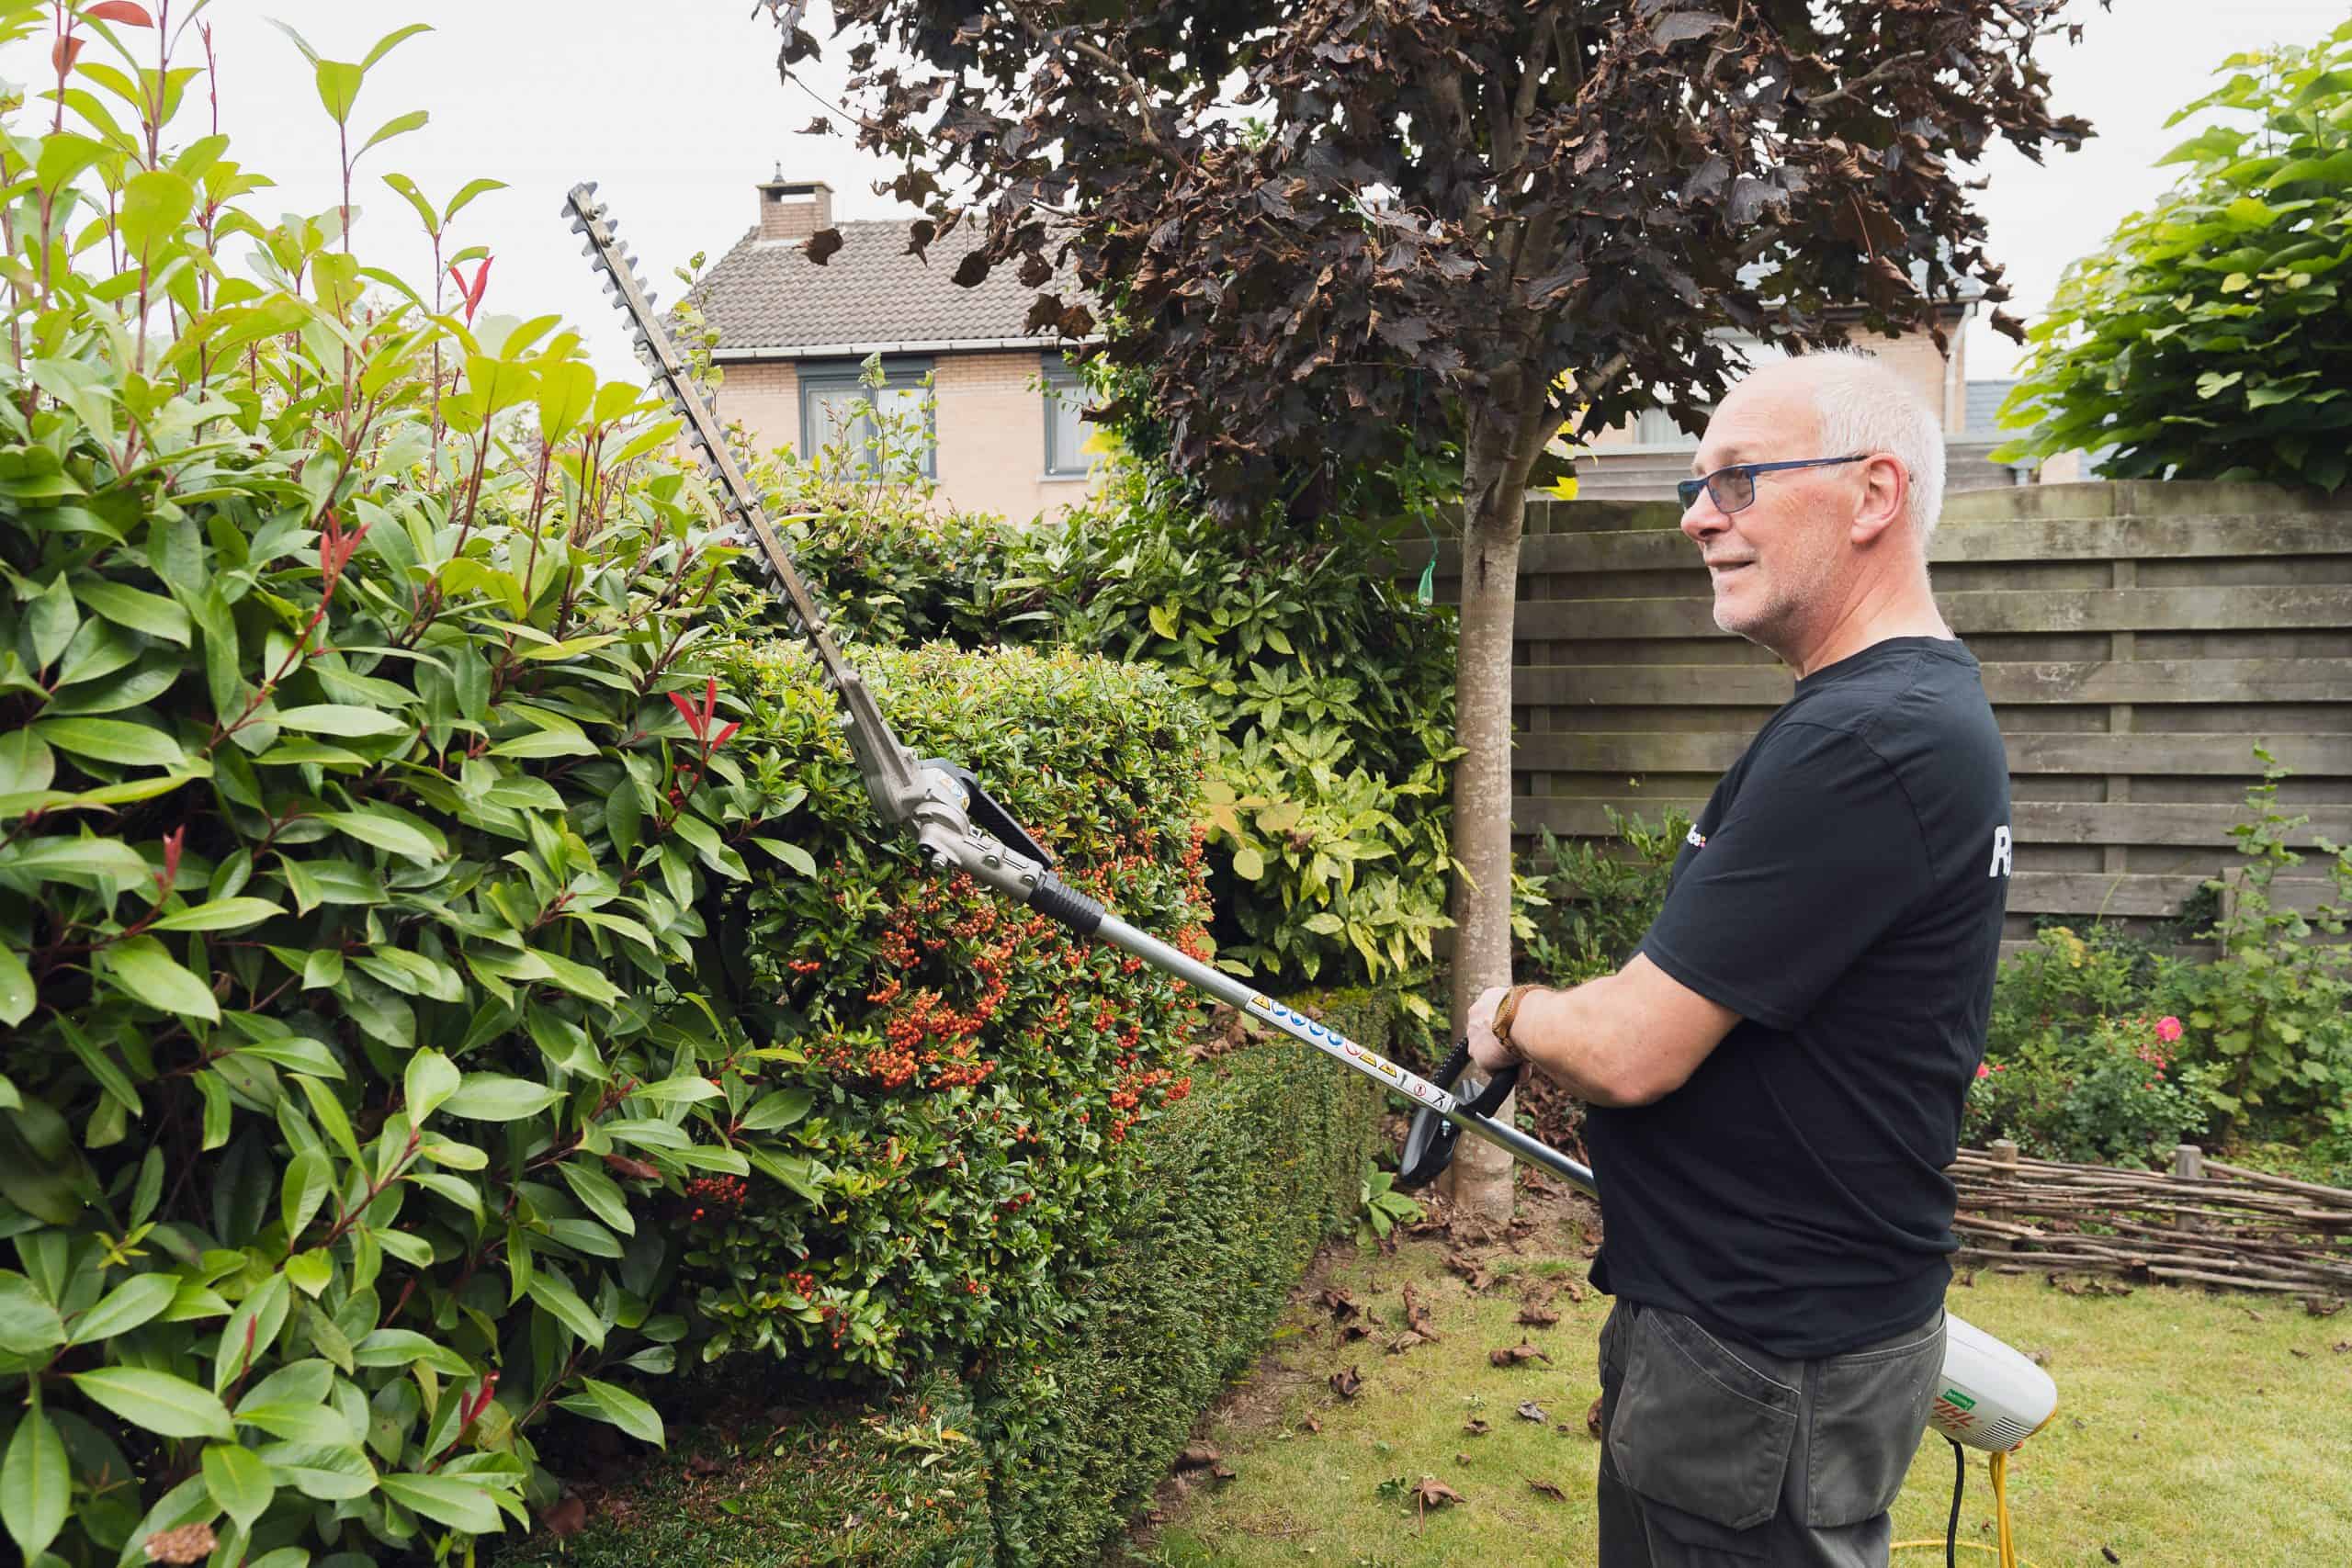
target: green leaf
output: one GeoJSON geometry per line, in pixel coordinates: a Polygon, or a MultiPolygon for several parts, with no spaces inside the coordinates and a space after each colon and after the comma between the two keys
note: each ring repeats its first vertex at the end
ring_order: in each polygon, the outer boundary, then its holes
{"type": "Polygon", "coordinates": [[[86,606],[109,622],[185,647],[191,643],[191,625],[187,612],[174,600],[105,579],[85,577],[74,581],[74,593],[86,606]]]}
{"type": "Polygon", "coordinates": [[[213,1500],[241,1527],[249,1529],[269,1506],[276,1493],[276,1483],[269,1468],[252,1451],[232,1441],[208,1445],[202,1453],[201,1466],[206,1486],[213,1500]]]}
{"type": "Polygon", "coordinates": [[[332,119],[339,126],[345,126],[364,81],[364,68],[355,63],[320,59],[314,62],[314,79],[320,100],[332,119]]]}
{"type": "Polygon", "coordinates": [[[319,811],[311,815],[344,833],[365,843],[425,864],[432,864],[447,855],[447,843],[437,831],[417,827],[379,811],[319,811]]]}
{"type": "Polygon", "coordinates": [[[0,735],[0,795],[48,790],[54,778],[54,759],[50,748],[28,728],[18,728],[0,735]]]}
{"type": "Polygon", "coordinates": [[[1244,845],[1235,851],[1232,862],[1235,874],[1245,880],[1254,882],[1262,877],[1265,868],[1261,855],[1254,847],[1244,845]]]}
{"type": "Polygon", "coordinates": [[[631,1098],[641,1098],[662,1105],[698,1102],[722,1097],[723,1090],[708,1078],[696,1074],[684,1074],[651,1083],[641,1084],[630,1091],[631,1098]]]}
{"type": "Polygon", "coordinates": [[[769,1132],[795,1124],[805,1118],[812,1103],[812,1093],[807,1089],[775,1090],[763,1096],[746,1111],[738,1129],[747,1133],[769,1132]]]}
{"type": "Polygon", "coordinates": [[[421,128],[429,121],[428,111],[415,110],[396,117],[378,128],[358,149],[358,152],[363,152],[381,142],[421,128]]]}
{"type": "Polygon", "coordinates": [[[285,912],[281,907],[266,899],[249,896],[216,899],[161,917],[147,925],[150,931],[173,931],[241,930],[285,912]]]}
{"type": "Polygon", "coordinates": [[[476,1536],[496,1533],[503,1529],[503,1519],[490,1492],[482,1486],[456,1477],[411,1473],[386,1473],[378,1478],[376,1485],[388,1498],[423,1517],[476,1536]]]}
{"type": "Polygon", "coordinates": [[[72,1322],[70,1345],[86,1344],[124,1333],[164,1313],[175,1300],[181,1281],[170,1274],[150,1273],[132,1277],[72,1322]]]}
{"type": "Polygon", "coordinates": [[[407,1102],[406,1109],[413,1124],[421,1125],[434,1110],[444,1104],[460,1087],[462,1074],[441,1052],[427,1048],[419,1050],[411,1059],[404,1073],[404,1092],[407,1102]]]}
{"type": "Polygon", "coordinates": [[[345,1077],[344,1070],[327,1046],[315,1040],[298,1036],[281,1036],[250,1043],[237,1048],[232,1055],[252,1056],[294,1071],[321,1077],[340,1079],[345,1077]]]}
{"type": "Polygon", "coordinates": [[[275,721],[284,729],[351,738],[408,733],[413,730],[414,724],[375,708],[342,704],[318,704],[278,709],[275,721]]]}
{"type": "Polygon", "coordinates": [[[630,1436],[660,1447],[666,1446],[662,1420],[650,1404],[631,1393],[595,1379],[583,1377],[581,1382],[583,1392],[555,1402],[576,1414],[610,1423],[630,1436]]]}
{"type": "Polygon", "coordinates": [[[568,1160],[557,1166],[558,1171],[581,1202],[605,1223],[626,1235],[635,1234],[635,1222],[628,1205],[627,1198],[617,1184],[602,1170],[581,1160],[568,1160]]]}
{"type": "MultiPolygon", "coordinates": [[[[410,38],[434,29],[428,23],[411,23],[399,28],[386,34],[376,42],[360,62],[359,70],[364,71],[371,68],[394,48],[410,38]]],[[[451,211],[455,211],[457,204],[453,202],[451,211]]]]}
{"type": "Polygon", "coordinates": [[[55,1429],[41,1410],[33,1407],[20,1419],[0,1467],[0,1519],[28,1563],[39,1558],[62,1529],[68,1514],[71,1490],[71,1473],[66,1450],[55,1429]]]}
{"type": "Polygon", "coordinates": [[[315,1247],[288,1258],[283,1265],[283,1272],[290,1284],[304,1294],[316,1298],[333,1280],[334,1261],[325,1247],[315,1247]]]}
{"type": "Polygon", "coordinates": [[[356,1363],[364,1367],[406,1366],[412,1363],[422,1364],[452,1376],[468,1376],[474,1371],[461,1355],[423,1334],[402,1329],[377,1329],[365,1336],[355,1348],[356,1363]]]}
{"type": "Polygon", "coordinates": [[[66,1330],[56,1308],[26,1275],[0,1269],[0,1351],[19,1355],[34,1354],[66,1342],[66,1330]]]}
{"type": "Polygon", "coordinates": [[[447,1115],[489,1122],[511,1122],[536,1115],[561,1098],[561,1092],[546,1085],[504,1075],[482,1073],[464,1075],[458,1089],[441,1102],[440,1108],[447,1115]]]}
{"type": "Polygon", "coordinates": [[[175,236],[192,212],[196,198],[195,186],[186,176],[169,169],[154,169],[133,175],[119,195],[115,228],[130,255],[145,263],[150,262],[158,241],[175,236]]]}
{"type": "Polygon", "coordinates": [[[101,970],[118,988],[146,1005],[177,1016],[192,1016],[217,1022],[220,1013],[210,988],[172,957],[162,942],[147,935],[118,941],[100,950],[96,958],[101,970]]]}
{"type": "Polygon", "coordinates": [[[121,1367],[110,1367],[72,1375],[70,1380],[85,1396],[133,1425],[166,1437],[232,1438],[233,1434],[228,1412],[216,1395],[179,1377],[155,1371],[121,1367]]]}
{"type": "Polygon", "coordinates": [[[63,717],[40,720],[31,727],[34,734],[54,749],[102,761],[131,766],[179,768],[187,761],[180,744],[164,731],[130,721],[90,717],[63,717]]]}
{"type": "Polygon", "coordinates": [[[54,578],[48,589],[32,598],[26,620],[36,669],[47,669],[54,665],[72,641],[80,623],[68,577],[62,571],[54,578]]]}
{"type": "Polygon", "coordinates": [[[321,1148],[303,1149],[288,1161],[281,1183],[281,1213],[288,1245],[298,1241],[324,1203],[334,1186],[334,1173],[331,1159],[321,1148]]]}
{"type": "Polygon", "coordinates": [[[37,1002],[35,983],[27,965],[13,948],[0,942],[0,1025],[16,1026],[30,1014],[37,1002]]]}
{"type": "Polygon", "coordinates": [[[602,1349],[607,1330],[602,1318],[568,1285],[543,1268],[534,1271],[526,1289],[530,1298],[594,1348],[602,1349]]]}

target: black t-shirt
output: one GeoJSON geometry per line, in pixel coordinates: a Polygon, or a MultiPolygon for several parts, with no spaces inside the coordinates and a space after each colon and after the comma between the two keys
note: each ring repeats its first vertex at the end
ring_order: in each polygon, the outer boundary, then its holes
{"type": "Polygon", "coordinates": [[[1676,860],[1665,904],[1639,950],[1674,979],[1742,1016],[1683,1086],[1645,1107],[1590,1108],[1586,1134],[1601,1190],[1605,1238],[1592,1278],[1603,1291],[1687,1314],[1718,1335],[1790,1358],[1831,1355],[1901,1332],[1933,1314],[1949,1282],[1955,1190],[1943,1172],[1955,1156],[1962,1104],[1984,1046],[2011,864],[2006,752],[1973,657],[1958,641],[1914,637],[1884,640],[1804,679],[1717,786],[1676,860]]]}

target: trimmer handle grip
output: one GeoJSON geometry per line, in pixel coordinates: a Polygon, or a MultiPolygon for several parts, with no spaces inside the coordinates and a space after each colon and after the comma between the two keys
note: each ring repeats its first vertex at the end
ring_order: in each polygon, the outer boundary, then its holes
{"type": "MultiPolygon", "coordinates": [[[[1418,1189],[1435,1179],[1449,1165],[1461,1128],[1425,1106],[1416,1111],[1401,1154],[1399,1172],[1393,1185],[1399,1190],[1418,1189]]],[[[1462,1100],[1463,1110],[1483,1116],[1491,1116],[1513,1090],[1521,1075],[1521,1064],[1513,1063],[1495,1075],[1475,1095],[1462,1100]]],[[[1468,1041],[1460,1039],[1430,1081],[1440,1088],[1451,1090],[1471,1062],[1468,1041]]]]}

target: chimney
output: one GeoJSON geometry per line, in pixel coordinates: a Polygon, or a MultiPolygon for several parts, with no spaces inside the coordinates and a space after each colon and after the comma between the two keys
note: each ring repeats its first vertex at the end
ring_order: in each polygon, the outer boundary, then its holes
{"type": "Polygon", "coordinates": [[[760,194],[759,235],[763,240],[798,240],[832,226],[831,186],[820,181],[786,181],[779,167],[775,177],[756,186],[760,194]]]}

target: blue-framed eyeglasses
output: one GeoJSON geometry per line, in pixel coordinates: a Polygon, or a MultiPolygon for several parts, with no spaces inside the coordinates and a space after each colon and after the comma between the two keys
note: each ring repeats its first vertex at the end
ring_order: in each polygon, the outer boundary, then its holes
{"type": "Polygon", "coordinates": [[[1867,459],[1867,453],[1843,457],[1730,465],[1702,477],[1677,482],[1677,492],[1685,510],[1693,505],[1703,491],[1712,498],[1718,510],[1726,514],[1736,513],[1753,504],[1756,495],[1756,476],[1771,471],[1841,465],[1867,459]]]}

